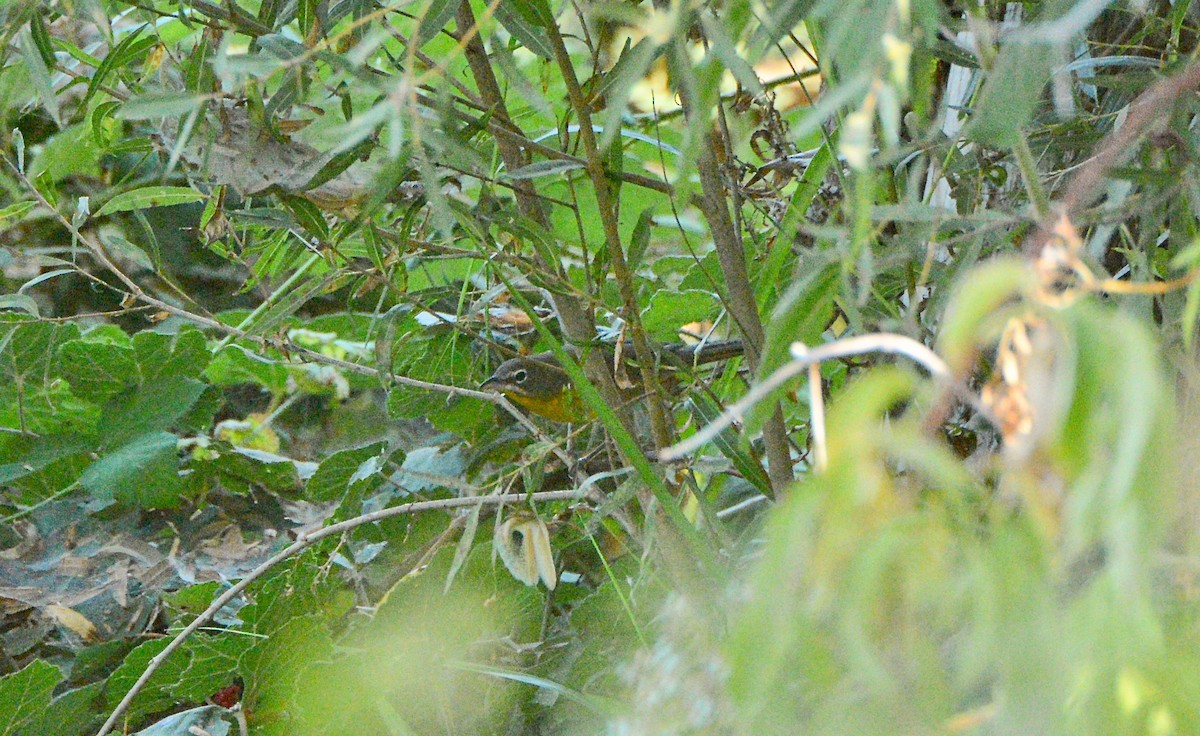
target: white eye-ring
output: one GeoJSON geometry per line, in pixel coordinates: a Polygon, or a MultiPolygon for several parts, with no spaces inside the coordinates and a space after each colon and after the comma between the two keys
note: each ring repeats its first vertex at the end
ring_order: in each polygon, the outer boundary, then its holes
{"type": "Polygon", "coordinates": [[[514,380],[518,383],[522,383],[527,380],[528,375],[526,369],[520,369],[515,371],[513,375],[514,380]]]}

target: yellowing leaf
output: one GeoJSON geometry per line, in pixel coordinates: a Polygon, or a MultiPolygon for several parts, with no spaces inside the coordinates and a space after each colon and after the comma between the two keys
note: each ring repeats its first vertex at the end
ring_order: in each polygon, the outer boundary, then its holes
{"type": "Polygon", "coordinates": [[[540,578],[551,591],[557,586],[557,576],[547,529],[543,521],[530,512],[517,512],[496,526],[494,536],[494,548],[509,572],[518,580],[530,586],[535,586],[540,578]]]}
{"type": "Polygon", "coordinates": [[[69,607],[52,604],[45,607],[44,612],[59,625],[69,629],[77,634],[86,642],[95,642],[99,640],[98,631],[93,623],[77,611],[69,607]]]}

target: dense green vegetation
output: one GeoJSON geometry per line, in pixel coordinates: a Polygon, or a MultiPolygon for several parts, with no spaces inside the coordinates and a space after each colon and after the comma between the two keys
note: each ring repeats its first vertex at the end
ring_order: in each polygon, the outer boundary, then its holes
{"type": "Polygon", "coordinates": [[[1200,63],[1195,56],[1200,14],[1188,1],[975,3],[891,1],[381,0],[13,0],[0,8],[0,663],[0,736],[223,734],[1200,734],[1195,341],[1200,303],[1200,63]],[[576,422],[556,423],[480,386],[505,359],[548,350],[571,378],[576,422]],[[689,366],[664,344],[741,338],[743,355],[689,366]]]}

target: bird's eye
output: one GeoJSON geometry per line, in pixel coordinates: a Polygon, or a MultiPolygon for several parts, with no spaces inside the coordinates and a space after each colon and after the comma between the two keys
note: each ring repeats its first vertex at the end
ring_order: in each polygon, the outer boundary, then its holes
{"type": "Polygon", "coordinates": [[[526,369],[520,369],[514,372],[513,377],[514,381],[518,383],[524,383],[527,379],[528,375],[526,369]]]}

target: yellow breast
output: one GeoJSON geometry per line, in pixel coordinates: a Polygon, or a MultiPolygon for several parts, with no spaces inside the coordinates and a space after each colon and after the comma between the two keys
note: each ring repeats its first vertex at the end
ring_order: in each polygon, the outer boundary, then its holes
{"type": "Polygon", "coordinates": [[[515,392],[505,391],[505,395],[513,402],[527,411],[557,422],[566,423],[578,423],[589,419],[591,414],[581,400],[573,391],[565,389],[548,396],[533,396],[519,394],[515,392]]]}

